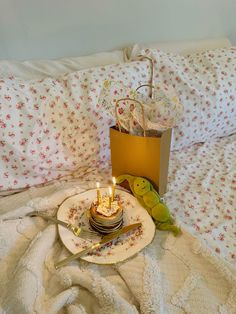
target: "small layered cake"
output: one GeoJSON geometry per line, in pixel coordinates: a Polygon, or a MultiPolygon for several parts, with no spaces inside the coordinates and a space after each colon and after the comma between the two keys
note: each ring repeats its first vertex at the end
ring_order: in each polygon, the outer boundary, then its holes
{"type": "Polygon", "coordinates": [[[103,234],[108,234],[118,230],[122,227],[123,221],[123,210],[120,205],[118,198],[111,202],[109,201],[109,197],[106,196],[102,198],[99,204],[96,202],[97,203],[92,203],[90,210],[90,216],[89,221],[93,229],[103,234]]]}

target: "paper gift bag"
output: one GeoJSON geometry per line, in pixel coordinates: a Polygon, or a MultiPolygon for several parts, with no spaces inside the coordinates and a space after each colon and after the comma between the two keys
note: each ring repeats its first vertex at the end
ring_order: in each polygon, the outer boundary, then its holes
{"type": "MultiPolygon", "coordinates": [[[[116,177],[123,174],[128,174],[145,177],[149,180],[158,191],[161,196],[167,191],[167,187],[168,171],[171,137],[172,130],[167,122],[170,116],[176,117],[178,112],[182,113],[179,108],[177,100],[173,100],[172,93],[170,98],[166,97],[165,93],[156,92],[153,96],[153,91],[154,87],[152,83],[153,79],[153,64],[152,60],[148,58],[151,63],[151,81],[147,84],[143,84],[136,89],[136,93],[141,87],[150,87],[149,97],[139,95],[137,100],[138,94],[127,90],[122,87],[126,92],[126,97],[118,99],[113,99],[113,104],[115,101],[115,111],[117,126],[110,128],[110,142],[112,171],[112,175],[116,177]],[[162,111],[158,114],[163,120],[156,123],[151,123],[149,116],[155,114],[149,109],[159,107],[162,111]],[[125,118],[124,120],[124,107],[119,110],[119,102],[126,106],[126,101],[131,102],[125,118]],[[143,136],[137,135],[139,130],[133,128],[133,121],[141,127],[143,136]],[[150,130],[159,130],[163,131],[156,131],[150,132],[150,130]],[[163,119],[167,117],[167,121],[163,119]],[[131,94],[135,97],[130,97],[131,94]]],[[[146,57],[140,56],[141,59],[146,57]]]]}
{"type": "Polygon", "coordinates": [[[157,136],[137,136],[122,132],[114,126],[110,130],[110,144],[112,168],[112,175],[116,177],[123,174],[128,174],[145,177],[150,180],[161,196],[167,191],[167,183],[169,159],[171,138],[171,128],[164,131],[157,136]]]}

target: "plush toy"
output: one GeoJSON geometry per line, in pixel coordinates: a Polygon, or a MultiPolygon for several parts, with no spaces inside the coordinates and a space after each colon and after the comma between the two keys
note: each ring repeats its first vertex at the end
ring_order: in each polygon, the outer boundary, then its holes
{"type": "Polygon", "coordinates": [[[156,225],[159,230],[167,230],[172,231],[175,236],[180,233],[180,228],[174,225],[174,220],[170,215],[169,211],[167,207],[161,200],[159,194],[155,190],[150,182],[146,179],[142,177],[136,177],[128,174],[124,174],[116,178],[116,182],[119,184],[126,180],[128,181],[131,190],[133,194],[144,208],[147,210],[154,220],[156,225]]]}

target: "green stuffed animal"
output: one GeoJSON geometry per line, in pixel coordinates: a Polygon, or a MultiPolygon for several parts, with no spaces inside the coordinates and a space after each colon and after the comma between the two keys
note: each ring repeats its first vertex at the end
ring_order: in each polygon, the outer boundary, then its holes
{"type": "Polygon", "coordinates": [[[142,206],[147,210],[154,220],[156,225],[159,230],[167,230],[172,231],[175,236],[180,233],[180,228],[174,225],[174,221],[170,214],[168,209],[166,205],[162,202],[159,195],[155,190],[150,182],[146,179],[142,177],[136,177],[128,174],[124,174],[116,178],[116,182],[119,184],[126,180],[128,181],[131,190],[133,194],[137,199],[142,206]]]}

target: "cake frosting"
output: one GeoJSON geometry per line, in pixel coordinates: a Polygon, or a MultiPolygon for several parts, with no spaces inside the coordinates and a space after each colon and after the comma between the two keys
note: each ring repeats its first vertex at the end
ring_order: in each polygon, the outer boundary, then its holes
{"type": "Polygon", "coordinates": [[[109,217],[114,214],[119,210],[120,206],[119,206],[117,201],[113,201],[111,204],[111,208],[109,208],[109,197],[103,197],[100,203],[97,207],[96,212],[97,210],[97,213],[101,214],[107,217],[109,217]]]}

